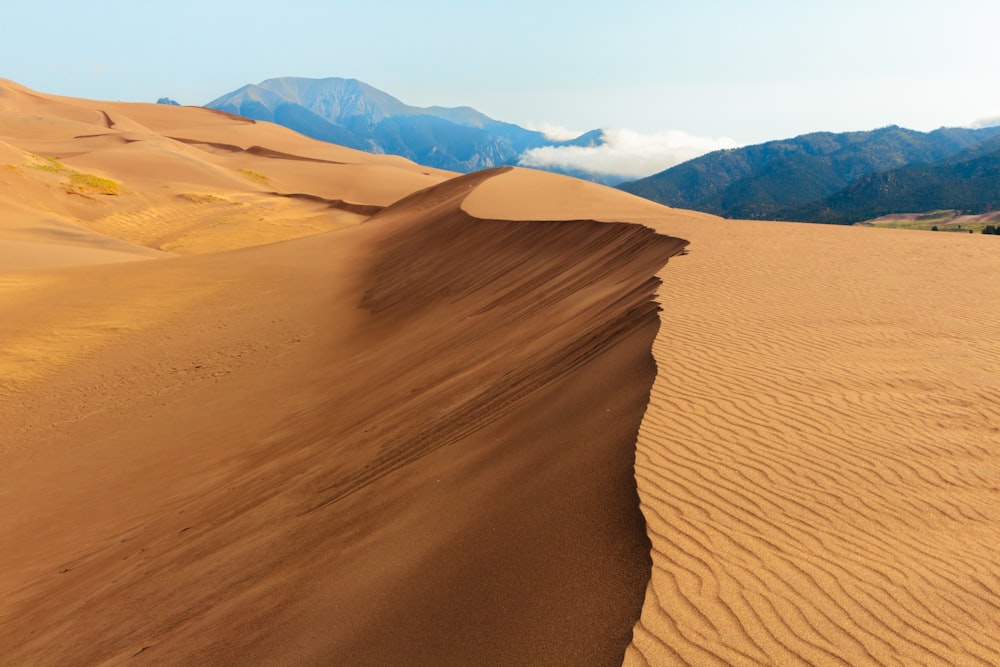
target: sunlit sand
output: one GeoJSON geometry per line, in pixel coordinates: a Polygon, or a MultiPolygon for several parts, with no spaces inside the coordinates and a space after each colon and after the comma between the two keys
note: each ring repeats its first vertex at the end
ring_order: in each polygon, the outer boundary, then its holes
{"type": "Polygon", "coordinates": [[[609,188],[525,169],[499,169],[462,176],[306,139],[283,128],[197,108],[99,102],[46,95],[0,80],[0,517],[0,654],[8,664],[651,664],[995,664],[1000,661],[1000,488],[1000,291],[993,289],[1000,261],[993,237],[737,221],[663,207],[609,188]]]}

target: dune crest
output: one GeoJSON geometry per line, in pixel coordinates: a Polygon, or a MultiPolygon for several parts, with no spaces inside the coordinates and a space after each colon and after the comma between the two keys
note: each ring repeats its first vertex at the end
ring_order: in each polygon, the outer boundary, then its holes
{"type": "Polygon", "coordinates": [[[10,664],[602,664],[886,664],[1000,664],[1000,486],[1000,292],[992,289],[1000,264],[993,237],[734,221],[660,206],[616,190],[527,169],[500,169],[460,176],[313,141],[276,126],[203,109],[82,100],[46,95],[0,79],[0,507],[0,655],[10,664]]]}
{"type": "MultiPolygon", "coordinates": [[[[0,535],[17,549],[0,551],[0,650],[10,660],[23,663],[274,664],[617,664],[627,646],[649,576],[649,549],[635,491],[634,443],[656,370],[649,350],[658,326],[655,272],[686,243],[635,224],[589,221],[528,222],[470,215],[462,207],[468,195],[509,174],[499,170],[450,179],[416,193],[409,175],[393,185],[408,194],[399,201],[365,200],[384,208],[361,225],[273,244],[157,261],[0,273],[0,336],[17,343],[0,363],[10,381],[0,388],[0,410],[8,427],[0,436],[0,492],[13,512],[0,515],[0,535]]],[[[285,198],[325,209],[329,192],[293,186],[342,169],[362,188],[394,166],[336,164],[226,148],[231,119],[219,118],[220,136],[199,135],[215,156],[272,160],[268,180],[285,198]]],[[[126,228],[121,211],[104,224],[121,236],[155,246],[156,220],[126,228]]],[[[99,139],[106,174],[133,145],[99,139]]],[[[170,112],[141,109],[128,117],[161,132],[170,112]]],[[[263,185],[240,194],[246,207],[264,205],[263,185]]],[[[157,141],[176,158],[201,149],[157,141]]],[[[74,168],[98,168],[82,152],[74,168]]],[[[113,130],[123,121],[107,107],[113,130]]]]}

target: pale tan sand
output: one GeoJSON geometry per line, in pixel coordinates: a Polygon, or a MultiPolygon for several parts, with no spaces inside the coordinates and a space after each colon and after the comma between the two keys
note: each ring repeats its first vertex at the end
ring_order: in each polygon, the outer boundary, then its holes
{"type": "MultiPolygon", "coordinates": [[[[659,371],[638,443],[637,481],[653,547],[653,575],[626,664],[1000,664],[1000,325],[1000,291],[992,287],[1000,273],[1000,243],[980,235],[948,237],[923,232],[701,219],[676,211],[645,223],[691,241],[690,254],[674,261],[661,272],[662,325],[654,349],[659,371]]],[[[541,199],[553,210],[599,210],[599,204],[547,176],[548,196],[527,202],[516,197],[528,175],[515,172],[493,179],[465,202],[470,211],[501,207],[517,217],[541,199]]],[[[641,219],[641,206],[615,200],[618,210],[641,219]]]]}
{"type": "Polygon", "coordinates": [[[23,151],[1,140],[0,141],[0,163],[5,164],[15,164],[23,162],[28,158],[23,151]]]}
{"type": "Polygon", "coordinates": [[[659,370],[637,448],[637,477],[653,548],[654,572],[626,664],[875,664],[1000,665],[1000,293],[994,286],[1000,267],[1000,246],[989,237],[756,222],[726,222],[710,227],[673,221],[659,229],[691,239],[691,252],[661,273],[662,326],[654,348],[659,370]]]}
{"type": "Polygon", "coordinates": [[[0,239],[0,256],[5,257],[4,270],[18,270],[124,262],[147,259],[151,256],[134,252],[97,248],[88,248],[67,244],[56,244],[0,239]]]}

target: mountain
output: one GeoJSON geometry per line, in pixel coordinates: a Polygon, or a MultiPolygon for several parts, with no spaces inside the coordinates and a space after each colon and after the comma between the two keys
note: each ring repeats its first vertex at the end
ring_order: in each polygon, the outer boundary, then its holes
{"type": "Polygon", "coordinates": [[[242,87],[210,102],[205,106],[253,119],[275,122],[313,138],[371,152],[399,155],[428,166],[463,172],[503,165],[514,165],[525,150],[544,146],[586,145],[601,141],[600,131],[587,133],[571,141],[555,142],[542,133],[493,119],[470,107],[415,107],[365,83],[354,79],[281,77],[242,87]]]}
{"type": "Polygon", "coordinates": [[[175,106],[181,106],[178,102],[168,97],[162,97],[157,100],[156,104],[175,106]]]}
{"type": "MultiPolygon", "coordinates": [[[[620,185],[623,190],[667,205],[704,211],[732,218],[793,220],[814,218],[801,216],[823,214],[825,220],[847,219],[828,210],[821,202],[843,191],[860,179],[910,165],[936,163],[977,147],[1000,135],[999,127],[978,129],[944,128],[926,133],[891,126],[871,131],[842,133],[815,133],[743,148],[718,151],[681,164],[649,177],[620,185]]],[[[846,206],[848,194],[830,205],[846,206]]]]}
{"type": "Polygon", "coordinates": [[[802,206],[791,213],[792,218],[838,224],[850,224],[893,213],[923,212],[944,209],[956,209],[962,214],[979,214],[1000,209],[1000,136],[980,146],[963,152],[934,164],[918,163],[895,169],[866,175],[830,197],[802,206]]]}

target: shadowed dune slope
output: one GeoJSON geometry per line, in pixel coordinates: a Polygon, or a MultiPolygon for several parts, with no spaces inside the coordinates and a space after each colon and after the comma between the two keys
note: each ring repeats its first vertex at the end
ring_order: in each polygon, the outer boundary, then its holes
{"type": "Polygon", "coordinates": [[[1000,665],[1000,327],[1000,291],[993,287],[1000,268],[1000,247],[991,237],[757,222],[720,222],[710,228],[678,220],[657,228],[690,239],[692,251],[662,272],[663,323],[653,350],[660,368],[636,449],[638,486],[653,548],[653,572],[642,615],[625,662],[629,665],[862,665],[1000,665]]]}
{"type": "Polygon", "coordinates": [[[639,225],[590,222],[515,222],[475,218],[459,208],[466,195],[503,174],[488,171],[449,181],[395,203],[365,225],[272,245],[173,260],[7,274],[1,299],[0,414],[0,501],[7,510],[0,517],[0,653],[15,664],[618,664],[627,646],[649,576],[649,548],[634,486],[634,443],[656,370],[649,350],[658,327],[655,272],[686,244],[639,225]]]}
{"type": "Polygon", "coordinates": [[[608,205],[662,232],[691,240],[690,252],[661,271],[662,325],[653,348],[659,370],[637,444],[637,483],[652,545],[653,570],[642,613],[625,665],[889,664],[1000,665],[1000,310],[1000,291],[992,288],[1000,269],[1000,247],[992,237],[728,220],[677,210],[646,210],[619,197],[596,200],[571,180],[514,171],[489,180],[462,204],[469,212],[503,209],[510,218],[526,218],[533,204],[523,193],[545,186],[544,205],[531,212],[535,219],[586,210],[599,217],[608,205]]]}

